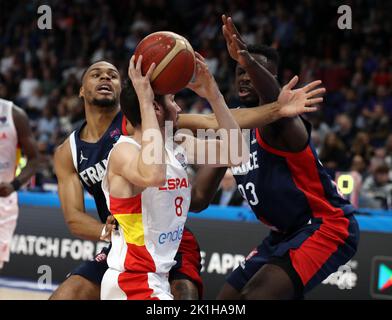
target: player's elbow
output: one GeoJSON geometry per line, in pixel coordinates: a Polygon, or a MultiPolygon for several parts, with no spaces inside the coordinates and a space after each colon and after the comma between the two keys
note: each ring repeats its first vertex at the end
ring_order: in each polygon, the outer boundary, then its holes
{"type": "Polygon", "coordinates": [[[66,218],[65,220],[69,230],[72,235],[79,238],[84,238],[83,227],[78,219],[72,218],[66,218]]]}
{"type": "Polygon", "coordinates": [[[166,172],[162,172],[161,171],[157,172],[151,172],[151,174],[147,177],[146,178],[146,186],[156,187],[160,187],[165,185],[166,181],[166,172]]]}
{"type": "Polygon", "coordinates": [[[209,196],[203,192],[199,190],[192,190],[192,192],[190,208],[189,210],[195,213],[198,213],[203,211],[208,208],[209,204],[209,196]]]}
{"type": "Polygon", "coordinates": [[[71,220],[67,220],[66,222],[69,230],[72,235],[79,238],[79,237],[83,236],[82,235],[80,231],[79,223],[77,221],[71,220]]]}

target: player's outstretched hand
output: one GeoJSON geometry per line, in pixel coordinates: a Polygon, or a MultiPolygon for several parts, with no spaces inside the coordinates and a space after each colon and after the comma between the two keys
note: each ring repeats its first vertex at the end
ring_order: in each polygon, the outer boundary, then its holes
{"type": "Polygon", "coordinates": [[[228,51],[231,57],[244,67],[250,64],[254,59],[249,52],[246,44],[234,24],[231,17],[227,17],[226,15],[222,15],[222,20],[223,24],[222,29],[223,35],[225,39],[228,51]]]}
{"type": "Polygon", "coordinates": [[[219,90],[215,80],[213,76],[210,72],[203,56],[202,56],[197,52],[195,52],[196,60],[196,69],[194,79],[186,86],[193,91],[199,96],[203,98],[210,99],[214,98],[218,93],[219,95],[219,90]]]}
{"type": "Polygon", "coordinates": [[[325,87],[319,87],[322,81],[318,80],[312,82],[301,88],[297,89],[293,89],[298,82],[299,79],[298,76],[294,76],[282,89],[280,94],[278,98],[278,102],[281,107],[279,112],[280,112],[281,117],[293,117],[304,113],[313,112],[317,111],[318,109],[315,105],[323,102],[323,98],[318,96],[325,93],[325,87]]]}
{"type": "Polygon", "coordinates": [[[136,93],[138,97],[140,103],[142,104],[143,102],[150,103],[154,100],[154,94],[151,85],[150,81],[154,70],[155,70],[155,63],[151,64],[145,76],[142,75],[141,64],[142,66],[142,60],[143,58],[141,54],[138,59],[135,66],[135,55],[133,55],[130,60],[129,64],[128,75],[131,80],[136,93]]]}
{"type": "Polygon", "coordinates": [[[100,240],[106,241],[109,242],[111,241],[111,234],[116,228],[116,221],[114,217],[115,216],[109,215],[107,218],[104,231],[100,238],[100,240]]]}

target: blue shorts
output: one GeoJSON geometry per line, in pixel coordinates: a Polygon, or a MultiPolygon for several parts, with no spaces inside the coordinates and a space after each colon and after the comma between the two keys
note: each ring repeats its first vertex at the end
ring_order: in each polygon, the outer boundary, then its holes
{"type": "Polygon", "coordinates": [[[296,295],[300,297],[319,284],[331,274],[337,271],[340,266],[345,264],[353,257],[356,252],[359,240],[359,228],[355,217],[352,215],[332,219],[315,220],[289,235],[272,231],[268,237],[261,244],[250,253],[244,262],[227,277],[227,282],[239,292],[263,265],[268,264],[273,264],[278,265],[284,269],[294,284],[296,295]]]}
{"type": "Polygon", "coordinates": [[[99,285],[100,285],[103,277],[108,268],[107,260],[107,256],[110,250],[111,246],[110,244],[108,247],[102,249],[100,253],[95,256],[93,260],[84,262],[75,268],[72,272],[67,275],[67,278],[73,275],[78,275],[89,280],[90,281],[99,285]]]}

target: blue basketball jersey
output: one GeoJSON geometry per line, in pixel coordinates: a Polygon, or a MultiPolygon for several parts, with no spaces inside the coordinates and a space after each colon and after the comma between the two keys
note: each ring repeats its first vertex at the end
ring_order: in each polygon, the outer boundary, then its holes
{"type": "Polygon", "coordinates": [[[120,111],[115,117],[109,127],[97,143],[89,143],[80,139],[80,133],[86,124],[86,122],[82,124],[80,128],[74,131],[70,136],[70,143],[74,166],[78,173],[81,182],[84,187],[94,198],[97,210],[100,218],[103,223],[105,223],[107,217],[110,213],[107,207],[104,195],[101,186],[102,179],[106,170],[107,162],[107,157],[113,146],[120,137],[122,133],[122,129],[125,124],[125,118],[120,111]]]}
{"type": "MultiPolygon", "coordinates": [[[[353,206],[339,194],[335,183],[327,173],[309,140],[308,144],[304,150],[292,153],[278,150],[268,145],[262,138],[258,129],[251,129],[250,161],[245,165],[231,168],[237,182],[239,191],[247,201],[258,219],[268,225],[273,229],[284,232],[291,232],[310,222],[314,218],[323,220],[333,217],[343,216],[352,214],[355,210],[353,206]]],[[[303,119],[310,138],[311,125],[303,119]]]]}

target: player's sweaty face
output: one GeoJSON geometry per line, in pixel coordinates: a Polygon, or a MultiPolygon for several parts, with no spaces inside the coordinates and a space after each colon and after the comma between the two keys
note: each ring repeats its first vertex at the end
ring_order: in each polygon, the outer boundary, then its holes
{"type": "Polygon", "coordinates": [[[92,65],[87,71],[83,80],[83,92],[82,96],[91,104],[103,107],[113,107],[118,105],[119,97],[121,89],[120,76],[118,71],[112,64],[105,62],[99,62],[92,65]]]}

